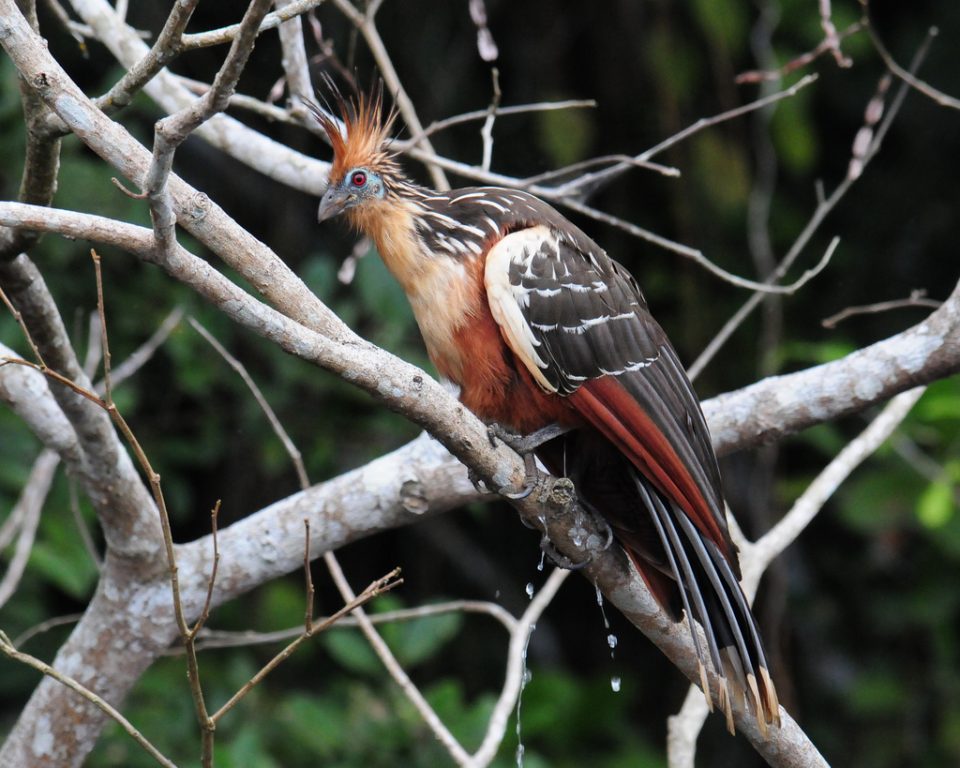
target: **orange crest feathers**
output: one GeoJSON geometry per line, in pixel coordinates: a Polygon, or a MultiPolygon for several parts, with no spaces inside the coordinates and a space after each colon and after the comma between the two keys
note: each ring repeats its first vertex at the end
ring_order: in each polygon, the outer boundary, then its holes
{"type": "Polygon", "coordinates": [[[382,87],[376,87],[371,94],[360,94],[348,101],[336,90],[334,96],[345,127],[345,136],[337,122],[315,104],[307,104],[329,138],[334,154],[330,177],[330,183],[339,183],[350,169],[360,166],[375,169],[382,173],[399,172],[394,156],[386,149],[396,114],[394,108],[384,113],[382,87]]]}

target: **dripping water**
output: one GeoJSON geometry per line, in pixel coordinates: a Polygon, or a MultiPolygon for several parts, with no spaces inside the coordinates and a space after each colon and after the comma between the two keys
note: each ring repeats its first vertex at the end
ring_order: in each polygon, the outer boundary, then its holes
{"type": "Polygon", "coordinates": [[[525,688],[532,678],[532,673],[527,666],[527,658],[529,645],[532,634],[535,629],[536,624],[530,624],[529,630],[522,652],[521,657],[522,671],[520,689],[518,695],[516,709],[516,734],[517,738],[516,759],[517,768],[523,768],[523,761],[525,748],[522,741],[521,730],[521,710],[522,696],[525,688]]]}
{"type": "MultiPolygon", "coordinates": [[[[615,652],[618,642],[618,636],[610,631],[610,624],[607,616],[605,612],[603,597],[602,593],[598,585],[595,585],[597,601],[603,621],[604,627],[607,632],[606,639],[607,644],[610,649],[610,655],[611,661],[615,660],[615,652]]],[[[619,692],[621,687],[621,679],[618,675],[611,677],[611,689],[615,692],[619,692]]]]}
{"type": "Polygon", "coordinates": [[[525,588],[526,593],[528,598],[532,600],[535,592],[535,588],[533,582],[528,582],[525,588]]]}

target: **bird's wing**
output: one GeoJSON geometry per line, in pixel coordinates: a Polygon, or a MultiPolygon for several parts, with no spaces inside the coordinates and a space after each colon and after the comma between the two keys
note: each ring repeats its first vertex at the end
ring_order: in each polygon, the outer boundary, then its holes
{"type": "Polygon", "coordinates": [[[656,488],[686,512],[701,532],[721,549],[736,570],[737,560],[724,520],[718,468],[699,402],[664,332],[651,316],[641,292],[630,274],[578,231],[573,237],[554,227],[534,226],[508,234],[488,251],[484,277],[490,309],[508,346],[544,389],[569,398],[569,402],[590,423],[611,441],[656,488]]]}
{"type": "MultiPolygon", "coordinates": [[[[550,468],[564,467],[569,446],[580,500],[605,517],[658,601],[678,618],[678,603],[704,627],[708,655],[720,678],[720,703],[732,732],[732,712],[726,679],[751,700],[760,726],[779,721],[778,704],[756,623],[740,586],[738,559],[725,523],[718,466],[697,397],[664,332],[652,317],[634,278],[577,229],[550,224],[518,229],[502,238],[488,252],[483,276],[490,310],[508,347],[544,390],[563,397],[607,442],[589,434],[565,436],[561,448],[550,442],[537,451],[550,468]],[[644,507],[650,515],[637,514],[644,507]]],[[[705,656],[694,633],[702,684],[706,691],[705,656]]]]}

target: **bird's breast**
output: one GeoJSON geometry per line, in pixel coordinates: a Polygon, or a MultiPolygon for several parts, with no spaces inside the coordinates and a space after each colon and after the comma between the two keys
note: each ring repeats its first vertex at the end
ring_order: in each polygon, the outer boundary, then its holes
{"type": "Polygon", "coordinates": [[[452,262],[459,268],[449,274],[457,276],[446,281],[437,280],[437,292],[433,300],[425,301],[422,283],[417,298],[410,296],[430,356],[439,373],[460,386],[460,401],[486,422],[496,422],[520,433],[529,433],[554,422],[576,425],[577,418],[565,398],[543,391],[505,342],[502,332],[491,312],[483,279],[482,259],[452,262]]]}

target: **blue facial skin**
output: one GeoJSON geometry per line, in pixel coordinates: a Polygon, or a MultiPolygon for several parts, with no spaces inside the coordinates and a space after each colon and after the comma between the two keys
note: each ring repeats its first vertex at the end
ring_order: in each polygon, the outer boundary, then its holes
{"type": "Polygon", "coordinates": [[[347,172],[339,185],[329,185],[324,194],[319,207],[318,216],[320,222],[337,215],[345,210],[371,198],[382,199],[385,195],[385,187],[380,175],[363,167],[356,167],[347,172]]]}

